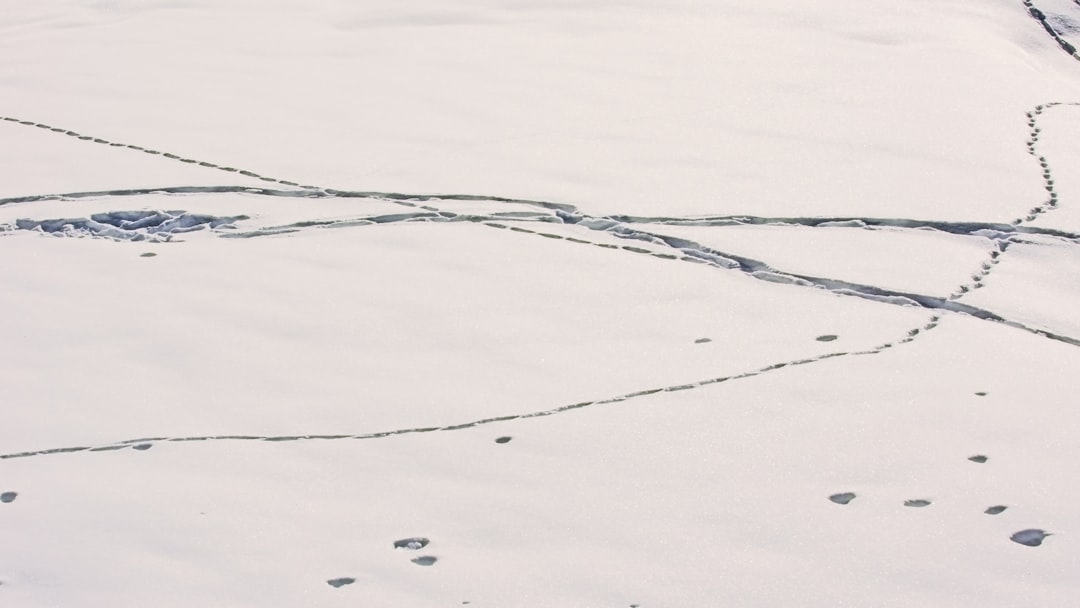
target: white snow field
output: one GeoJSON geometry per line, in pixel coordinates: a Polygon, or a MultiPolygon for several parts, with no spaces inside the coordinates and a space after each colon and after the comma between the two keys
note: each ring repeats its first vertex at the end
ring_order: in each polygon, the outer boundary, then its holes
{"type": "Polygon", "coordinates": [[[45,0],[7,4],[0,13],[0,400],[0,607],[323,607],[957,607],[1074,606],[1080,596],[1080,54],[1080,3],[1073,0],[817,0],[365,0],[45,0]]]}

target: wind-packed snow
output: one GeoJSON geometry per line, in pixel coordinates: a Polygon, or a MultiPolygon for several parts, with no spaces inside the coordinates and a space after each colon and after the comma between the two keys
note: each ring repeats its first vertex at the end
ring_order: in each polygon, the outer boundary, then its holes
{"type": "Polygon", "coordinates": [[[1080,595],[1077,493],[1080,370],[1080,56],[1075,55],[1080,4],[1064,0],[830,0],[808,3],[750,0],[177,1],[49,0],[5,8],[0,27],[0,405],[0,606],[399,606],[403,607],[1072,606],[1080,595]]]}

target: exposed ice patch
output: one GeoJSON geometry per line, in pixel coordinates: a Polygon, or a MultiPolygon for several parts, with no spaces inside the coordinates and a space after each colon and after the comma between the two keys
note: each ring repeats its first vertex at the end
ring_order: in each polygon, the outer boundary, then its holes
{"type": "Polygon", "coordinates": [[[249,219],[248,216],[221,217],[207,214],[193,214],[180,210],[165,211],[149,210],[134,211],[117,211],[93,214],[88,218],[66,218],[41,220],[19,219],[15,221],[15,229],[37,231],[62,236],[107,238],[117,240],[162,242],[170,240],[174,235],[206,229],[223,229],[234,228],[234,222],[249,219]]]}

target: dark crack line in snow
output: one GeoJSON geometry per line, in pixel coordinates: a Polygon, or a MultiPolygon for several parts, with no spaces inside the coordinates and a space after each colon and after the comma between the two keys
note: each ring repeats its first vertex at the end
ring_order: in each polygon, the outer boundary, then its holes
{"type": "MultiPolygon", "coordinates": [[[[755,279],[800,286],[820,288],[838,295],[852,296],[879,302],[897,305],[917,306],[931,310],[948,311],[967,315],[982,320],[997,322],[1013,328],[1074,346],[1080,346],[1080,339],[1035,328],[1002,317],[988,310],[956,302],[954,298],[944,298],[891,290],[833,279],[777,271],[764,263],[753,259],[717,251],[688,240],[621,228],[615,236],[651,241],[658,240],[680,252],[681,256],[659,254],[640,248],[612,245],[553,235],[511,226],[511,230],[552,238],[561,238],[568,241],[586,243],[608,248],[629,250],[636,253],[649,254],[659,258],[694,262],[729,270],[738,270],[755,279]]],[[[507,227],[485,221],[486,226],[501,228],[507,227]]]]}
{"type": "Polygon", "coordinates": [[[994,239],[999,234],[1029,234],[1059,238],[1080,245],[1080,234],[1049,228],[1023,226],[1015,223],[985,222],[954,222],[897,218],[847,217],[768,217],[744,215],[693,217],[637,216],[613,215],[607,217],[620,223],[712,227],[731,227],[755,225],[783,227],[788,226],[799,226],[817,228],[839,228],[860,229],[893,228],[911,230],[933,230],[959,236],[974,236],[994,239]]]}
{"type": "Polygon", "coordinates": [[[421,212],[377,215],[344,219],[304,221],[240,232],[223,232],[221,238],[252,238],[290,234],[306,229],[325,229],[416,222],[466,222],[548,238],[647,255],[660,259],[693,262],[727,270],[737,270],[752,278],[769,282],[824,289],[837,295],[850,296],[888,304],[919,307],[965,314],[981,320],[995,321],[1047,338],[1079,346],[1080,340],[1046,331],[1033,329],[984,309],[956,302],[954,298],[945,298],[915,293],[884,289],[875,286],[822,277],[780,271],[761,261],[712,249],[690,240],[629,228],[614,221],[560,213],[554,216],[524,217],[501,217],[497,215],[458,214],[425,206],[421,212]],[[508,226],[510,222],[562,224],[578,224],[596,231],[609,233],[618,238],[642,241],[674,250],[676,253],[663,253],[640,247],[603,243],[515,226],[508,226]]]}
{"type": "MultiPolygon", "coordinates": [[[[1080,54],[1075,46],[1063,38],[1048,20],[1045,13],[1036,6],[1032,0],[1022,0],[1022,3],[1031,17],[1040,23],[1042,27],[1047,33],[1064,51],[1075,59],[1080,60],[1080,54]]],[[[1079,6],[1080,0],[1074,0],[1079,6]]]]}
{"type": "Polygon", "coordinates": [[[779,271],[760,261],[712,249],[690,240],[632,229],[609,220],[585,219],[578,221],[563,214],[556,217],[536,218],[504,218],[487,215],[456,214],[443,211],[435,212],[370,216],[340,220],[311,221],[263,228],[252,231],[221,234],[225,238],[251,238],[286,234],[309,228],[321,229],[415,222],[465,222],[558,240],[641,254],[661,259],[691,262],[726,270],[737,270],[754,279],[805,287],[819,288],[836,294],[896,305],[921,307],[933,311],[945,311],[968,315],[978,319],[997,322],[1046,338],[1080,347],[1080,340],[1067,336],[1029,327],[1002,317],[991,311],[958,302],[953,299],[885,289],[874,286],[821,277],[779,271]],[[663,253],[640,247],[605,243],[509,225],[513,222],[542,222],[552,224],[578,224],[596,231],[609,233],[618,238],[636,240],[673,250],[675,253],[663,253]]]}
{"type": "MultiPolygon", "coordinates": [[[[715,251],[688,240],[651,233],[627,227],[614,218],[598,218],[582,213],[574,205],[524,199],[462,194],[440,195],[419,195],[400,193],[345,191],[311,186],[301,186],[295,182],[266,177],[250,171],[236,169],[132,145],[118,143],[37,122],[8,117],[0,117],[4,121],[44,129],[107,146],[128,148],[178,161],[257,178],[266,181],[302,188],[297,197],[323,197],[360,198],[384,200],[414,208],[420,208],[442,216],[453,216],[434,207],[416,204],[429,201],[486,201],[526,205],[553,211],[558,218],[541,220],[579,224],[594,230],[610,231],[618,237],[642,240],[664,245],[680,251],[683,255],[680,259],[692,258],[718,267],[737,270],[757,279],[806,287],[822,288],[838,294],[898,305],[915,305],[934,310],[946,310],[998,322],[1042,336],[1074,345],[1080,345],[1079,340],[1045,331],[1029,328],[1020,323],[1006,320],[992,312],[955,302],[971,288],[964,284],[947,299],[890,290],[832,279],[780,272],[757,260],[715,251]]],[[[1046,205],[1034,208],[1026,218],[1017,219],[1011,224],[1015,227],[1055,207],[1057,197],[1045,158],[1035,155],[1034,148],[1040,130],[1035,124],[1035,118],[1046,108],[1061,105],[1079,105],[1056,102],[1037,106],[1028,116],[1032,134],[1028,144],[1029,152],[1041,162],[1051,199],[1046,205]]],[[[204,192],[242,192],[259,195],[264,192],[258,188],[222,187],[173,187],[171,194],[192,194],[204,192]]],[[[999,249],[974,277],[976,289],[1005,250],[1004,244],[999,242],[999,249]]],[[[263,236],[281,234],[293,231],[289,226],[233,236],[263,236]]],[[[0,204],[7,202],[31,202],[35,197],[21,197],[17,199],[0,199],[0,204]]],[[[124,195],[154,192],[146,190],[117,190],[124,195]]],[[[281,190],[265,190],[268,196],[285,196],[281,190]]],[[[411,221],[418,218],[403,214],[402,221],[411,221]]],[[[463,221],[454,217],[443,217],[443,220],[463,221]]],[[[626,250],[641,253],[635,248],[621,247],[626,250]]],[[[357,221],[353,225],[363,225],[367,221],[357,221]]],[[[423,219],[438,221],[435,216],[423,219]]],[[[897,222],[909,220],[879,220],[897,222]]]]}
{"type": "Polygon", "coordinates": [[[53,201],[75,200],[88,198],[121,197],[168,194],[175,195],[222,194],[248,194],[273,197],[298,198],[330,198],[334,196],[320,190],[287,190],[238,186],[173,186],[168,187],[108,190],[75,192],[0,198],[0,206],[14,204],[53,201]]]}
{"type": "MultiPolygon", "coordinates": [[[[420,195],[332,190],[298,184],[168,154],[161,154],[167,158],[258,178],[265,181],[303,188],[305,192],[236,187],[183,187],[149,190],[124,190],[66,196],[62,195],[0,199],[0,204],[98,196],[128,196],[138,194],[246,193],[271,196],[370,198],[398,202],[410,207],[420,207],[432,213],[401,214],[381,222],[410,221],[475,221],[494,228],[508,228],[490,221],[492,216],[457,216],[434,207],[420,206],[416,202],[445,200],[482,201],[523,204],[556,211],[558,218],[514,218],[510,221],[544,221],[582,224],[594,230],[610,231],[617,236],[662,244],[686,253],[681,259],[727,268],[736,268],[756,278],[799,284],[803,281],[835,292],[874,298],[903,297],[926,307],[950,310],[1000,322],[1043,336],[1080,346],[1080,341],[1023,326],[988,312],[938,298],[891,292],[874,287],[815,277],[778,273],[759,261],[713,251],[693,242],[625,227],[632,218],[594,218],[582,214],[572,205],[498,197],[469,195],[420,195]]],[[[920,334],[937,326],[939,317],[935,316],[921,329],[914,329],[903,339],[864,351],[830,353],[822,356],[776,364],[745,373],[641,391],[595,401],[587,401],[536,412],[487,418],[454,425],[412,428],[366,434],[306,435],[284,436],[228,435],[148,438],[128,440],[100,446],[78,446],[0,455],[4,459],[86,451],[113,451],[128,448],[145,449],[154,441],[189,442],[240,440],[276,442],[302,440],[369,439],[416,433],[458,430],[507,421],[549,416],[592,406],[610,404],[657,393],[682,391],[758,375],[783,368],[803,365],[838,357],[877,354],[888,348],[913,341],[920,334]]],[[[994,224],[958,224],[860,218],[864,225],[875,221],[900,228],[931,228],[953,233],[957,231],[1042,232],[1037,229],[1022,229],[1019,224],[1045,212],[1046,208],[1035,208],[1028,217],[1013,222],[1011,231],[994,224]]],[[[4,117],[8,121],[48,129],[109,146],[122,146],[152,154],[160,154],[137,146],[118,144],[37,123],[4,117]]],[[[1052,198],[1046,207],[1056,207],[1056,196],[1044,157],[1038,157],[1052,198]]],[[[342,221],[297,223],[296,228],[341,226],[342,221]]],[[[588,241],[511,227],[519,231],[584,243],[588,241]]],[[[672,255],[658,255],[642,248],[620,247],[627,250],[675,260],[672,255]]],[[[1039,130],[1034,125],[1029,150],[1033,156],[1039,130]]],[[[667,218],[670,223],[701,220],[667,218]]],[[[361,219],[353,221],[376,224],[380,221],[361,219]]],[[[814,220],[813,225],[827,224],[829,220],[814,220]]],[[[1052,236],[1072,238],[1068,233],[1057,233],[1052,236]]],[[[1039,105],[1033,114],[1037,116],[1045,108],[1039,105]]],[[[598,246],[617,247],[609,244],[590,243],[598,246]]]]}
{"type": "Polygon", "coordinates": [[[552,416],[586,408],[613,404],[651,395],[689,390],[758,376],[783,369],[796,367],[842,357],[876,355],[896,346],[912,342],[919,336],[937,327],[940,317],[934,316],[921,328],[910,330],[904,338],[864,350],[829,353],[817,356],[773,364],[750,371],[687,383],[641,390],[612,397],[589,401],[584,401],[539,411],[490,417],[449,425],[405,428],[379,432],[352,434],[256,435],[245,434],[143,437],[123,440],[96,446],[73,446],[4,454],[0,454],[0,460],[7,460],[68,453],[91,452],[109,452],[127,449],[146,450],[155,443],[168,443],[238,441],[286,442],[295,441],[364,440],[423,433],[455,431],[512,421],[552,416]]]}
{"type": "MultiPolygon", "coordinates": [[[[697,262],[720,268],[739,271],[755,279],[799,286],[821,288],[837,294],[858,297],[874,301],[900,305],[915,305],[932,310],[945,310],[969,315],[983,320],[1006,321],[1001,316],[989,311],[933,296],[885,289],[874,286],[777,270],[762,261],[712,249],[690,240],[653,233],[630,227],[616,219],[598,218],[562,211],[561,205],[554,215],[524,218],[487,215],[458,214],[423,205],[420,212],[366,216],[342,220],[305,221],[240,232],[225,232],[220,235],[226,238],[248,238],[286,234],[309,228],[333,228],[418,221],[431,222],[466,222],[479,223],[496,228],[506,228],[505,221],[577,224],[595,231],[608,232],[619,238],[643,241],[675,250],[679,255],[658,253],[637,247],[588,242],[596,246],[647,254],[660,258],[697,262]]],[[[338,197],[341,191],[319,193],[308,191],[262,191],[258,189],[224,187],[177,187],[168,189],[141,189],[117,191],[121,196],[158,193],[185,194],[225,192],[297,197],[338,197]]],[[[572,241],[584,240],[511,226],[513,231],[572,241]]],[[[1040,331],[1039,335],[1074,343],[1071,339],[1040,331]]],[[[474,200],[492,200],[476,196],[474,200]]],[[[1018,324],[1010,324],[1015,327],[1027,329],[1018,324]]],[[[94,193],[84,193],[85,198],[94,193]]]]}
{"type": "MultiPolygon", "coordinates": [[[[1048,160],[1037,151],[1037,147],[1042,129],[1038,125],[1038,119],[1047,109],[1063,106],[1078,107],[1080,103],[1072,102],[1052,102],[1045,104],[1040,104],[1027,113],[1029,131],[1029,139],[1025,143],[1029,155],[1036,159],[1041,168],[1043,184],[1048,196],[1047,200],[1029,210],[1025,216],[1014,219],[1010,224],[1019,229],[1025,228],[1023,224],[1034,221],[1043,215],[1055,210],[1059,207],[1059,196],[1048,160]]],[[[1014,234],[998,235],[994,240],[998,250],[991,252],[989,258],[982,263],[979,270],[971,275],[972,282],[960,285],[948,298],[953,301],[958,300],[975,289],[981,288],[995,266],[999,263],[1010,245],[1016,242],[1014,234]]],[[[1065,338],[1051,333],[1056,339],[1076,346],[1077,340],[1065,338]]],[[[1046,335],[1050,332],[1023,328],[1039,335],[1046,335]]]]}

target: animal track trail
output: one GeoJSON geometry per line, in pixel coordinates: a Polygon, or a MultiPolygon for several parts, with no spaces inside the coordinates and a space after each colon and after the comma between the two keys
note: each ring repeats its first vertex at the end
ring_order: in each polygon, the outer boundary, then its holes
{"type": "MultiPolygon", "coordinates": [[[[306,222],[262,229],[253,233],[230,233],[232,237],[252,237],[285,232],[291,230],[418,221],[471,221],[493,228],[576,244],[594,246],[663,259],[703,264],[720,269],[740,271],[756,279],[828,290],[841,295],[849,295],[892,304],[918,305],[933,310],[945,310],[1005,323],[1037,334],[1080,346],[1080,341],[1035,330],[1007,321],[992,313],[946,299],[884,290],[876,287],[778,271],[757,260],[713,250],[694,242],[642,230],[636,227],[637,219],[618,216],[602,218],[587,215],[571,205],[530,200],[468,195],[446,195],[436,196],[344,191],[298,185],[294,182],[261,176],[252,172],[235,170],[240,174],[295,187],[302,190],[264,190],[238,187],[214,188],[183,187],[171,189],[171,194],[213,192],[246,192],[270,196],[372,198],[392,201],[413,209],[410,213],[342,221],[306,222]],[[485,201],[524,205],[545,210],[546,214],[511,212],[497,221],[493,216],[460,216],[423,203],[437,201],[485,201]],[[557,224],[573,224],[628,240],[639,241],[649,247],[603,243],[520,227],[521,222],[543,222],[557,224]]],[[[758,375],[790,366],[803,365],[835,357],[875,354],[891,347],[908,343],[937,325],[940,318],[935,314],[925,326],[913,329],[903,338],[864,351],[831,353],[817,357],[780,363],[749,372],[686,384],[649,389],[615,397],[566,405],[543,411],[494,417],[447,426],[404,429],[362,434],[268,436],[241,435],[176,437],[128,440],[101,446],[77,446],[1,455],[1,459],[90,451],[116,451],[130,447],[144,451],[156,442],[249,441],[281,442],[307,440],[369,439],[405,434],[456,430],[500,422],[559,414],[581,408],[614,403],[661,392],[675,392],[758,375]]],[[[38,123],[3,117],[7,121],[49,130],[111,146],[122,146],[152,154],[160,153],[135,146],[115,143],[38,123]]],[[[225,171],[233,168],[162,153],[162,157],[225,171]]],[[[986,230],[984,225],[939,224],[953,231],[986,230]]],[[[913,220],[877,220],[878,224],[908,227],[920,223],[913,220]]],[[[121,196],[162,192],[158,189],[118,191],[106,195],[121,196]]],[[[32,196],[0,200],[0,204],[36,201],[45,198],[32,196]]],[[[133,217],[114,213],[123,222],[146,222],[148,216],[133,217]]],[[[1000,231],[1009,234],[1022,231],[1021,220],[1000,231]]],[[[1033,125],[1031,150],[1037,141],[1038,129],[1033,125]]],[[[1035,109],[1035,116],[1046,108],[1041,106],[1035,109]]],[[[671,222],[691,220],[670,217],[671,222]]],[[[859,222],[849,222],[850,227],[860,227],[859,222]]],[[[43,228],[44,223],[39,222],[33,228],[43,228]]]]}
{"type": "MultiPolygon", "coordinates": [[[[1026,529],[1013,534],[1010,538],[1013,542],[1032,547],[1041,546],[1043,540],[1052,534],[1040,529],[1026,529]]],[[[828,496],[828,500],[838,505],[848,505],[858,496],[853,490],[840,493],[836,493],[828,496]]],[[[932,506],[935,501],[928,498],[916,498],[903,501],[903,507],[920,509],[932,506]]],[[[999,516],[1011,507],[999,504],[987,507],[981,512],[986,515],[999,516]]],[[[971,462],[979,464],[986,464],[990,457],[980,454],[966,458],[971,462]]],[[[983,397],[988,394],[982,391],[973,393],[977,397],[983,397]]]]}
{"type": "Polygon", "coordinates": [[[963,284],[949,296],[949,300],[956,301],[972,291],[982,287],[996,265],[998,265],[1009,246],[1015,242],[1015,234],[1023,232],[1022,225],[1033,221],[1059,207],[1059,197],[1048,159],[1038,151],[1038,144],[1042,130],[1037,119],[1049,109],[1061,106],[1080,106],[1078,102],[1051,102],[1036,106],[1026,114],[1029,130],[1029,138],[1025,144],[1029,155],[1038,162],[1042,172],[1043,184],[1048,196],[1047,200],[1029,210],[1024,216],[1016,218],[1009,223],[1017,229],[990,236],[995,245],[995,250],[990,253],[989,258],[982,263],[980,269],[971,275],[971,282],[963,284]]]}
{"type": "MultiPolygon", "coordinates": [[[[585,244],[663,259],[705,264],[742,272],[755,279],[812,288],[823,288],[837,294],[897,305],[915,305],[934,310],[948,310],[1006,324],[1045,337],[1080,346],[1080,340],[1032,329],[1015,322],[1008,322],[993,313],[955,302],[960,296],[943,298],[886,290],[873,286],[779,271],[757,260],[712,250],[692,241],[646,232],[627,225],[633,222],[620,216],[599,218],[587,215],[572,205],[541,201],[477,195],[418,195],[398,193],[348,191],[299,185],[295,182],[260,175],[256,173],[127,144],[118,143],[41,123],[10,117],[0,117],[4,121],[25,126],[44,129],[111,147],[123,147],[186,163],[257,178],[265,181],[301,188],[297,191],[263,190],[237,187],[211,188],[186,187],[166,189],[178,193],[241,191],[273,196],[364,198],[376,198],[434,214],[425,218],[405,216],[400,221],[474,221],[489,226],[572,243],[585,244]],[[554,212],[554,216],[531,216],[523,220],[579,224],[591,229],[610,233],[619,238],[644,241],[676,252],[660,252],[641,247],[596,242],[487,221],[480,217],[459,217],[423,203],[432,201],[484,201],[523,205],[554,212]]],[[[318,226],[320,222],[302,222],[292,226],[284,226],[247,233],[227,234],[238,238],[282,234],[298,229],[318,226]]],[[[0,199],[0,204],[57,198],[60,194],[0,199]]],[[[973,275],[976,289],[995,261],[991,260],[981,272],[973,275]]],[[[153,193],[159,190],[118,191],[106,195],[118,195],[138,192],[153,193]]],[[[895,220],[896,225],[915,222],[909,220],[895,220]]],[[[327,224],[341,226],[344,222],[329,222],[327,224]]],[[[366,225],[366,221],[357,221],[356,225],[366,225]]],[[[91,193],[75,193],[86,197],[91,193]]],[[[969,288],[961,287],[961,295],[969,288]]],[[[384,219],[381,223],[396,221],[384,219]]],[[[523,222],[521,217],[511,218],[523,222]]]]}
{"type": "MultiPolygon", "coordinates": [[[[132,211],[95,214],[87,218],[69,218],[49,220],[17,220],[15,228],[35,231],[61,236],[104,238],[116,240],[169,242],[175,235],[208,228],[223,238],[253,238],[284,235],[306,229],[324,229],[418,222],[436,223],[465,222],[551,239],[648,256],[658,259],[708,265],[719,269],[740,271],[755,279],[804,287],[822,288],[837,294],[897,305],[918,306],[933,310],[946,310],[998,322],[1038,335],[1080,346],[1080,340],[1030,328],[1003,318],[990,311],[927,295],[881,289],[877,287],[780,271],[754,259],[713,250],[691,241],[621,227],[608,220],[581,221],[580,214],[572,223],[581,223],[594,230],[612,233],[616,238],[646,241],[649,245],[666,249],[673,253],[629,245],[617,245],[510,225],[506,221],[560,224],[565,214],[550,216],[531,214],[526,218],[515,212],[491,215],[458,214],[422,204],[418,211],[343,219],[304,221],[237,232],[235,224],[248,216],[219,217],[203,214],[191,214],[181,211],[132,211]]],[[[324,193],[304,196],[311,198],[338,196],[324,193]]],[[[141,193],[154,191],[140,190],[131,192],[141,193]]]]}
{"type": "Polygon", "coordinates": [[[80,140],[87,141],[105,146],[128,149],[168,159],[187,164],[192,164],[215,170],[241,175],[268,182],[310,190],[317,190],[317,186],[306,186],[295,182],[264,176],[251,171],[185,157],[167,152],[151,149],[136,145],[110,141],[101,138],[46,124],[7,116],[0,116],[0,120],[51,131],[80,140]]]}
{"type": "MultiPolygon", "coordinates": [[[[591,217],[586,227],[596,230],[613,231],[616,237],[645,241],[653,245],[670,247],[678,254],[666,254],[639,247],[621,246],[543,233],[510,225],[512,231],[612,249],[620,249],[664,259],[702,264],[724,270],[739,271],[755,279],[811,288],[821,288],[839,295],[850,296],[893,305],[918,306],[933,311],[942,310],[964,314],[983,320],[998,322],[1030,333],[1080,347],[1080,339],[1028,327],[1020,323],[1006,319],[990,311],[956,302],[954,298],[942,298],[920,294],[883,289],[872,285],[858,284],[839,280],[780,271],[758,260],[715,250],[685,239],[623,227],[611,220],[603,219],[594,224],[591,217]]],[[[505,229],[507,225],[485,222],[490,227],[505,229]]]]}
{"type": "MultiPolygon", "coordinates": [[[[686,384],[671,385],[641,390],[616,396],[564,405],[544,410],[491,417],[443,426],[416,427],[369,433],[305,434],[271,436],[261,435],[222,435],[142,437],[122,440],[99,446],[71,446],[4,454],[0,454],[0,460],[4,460],[86,452],[115,452],[131,448],[144,452],[157,443],[194,444],[210,442],[234,442],[239,441],[280,443],[298,441],[323,441],[368,440],[405,435],[455,431],[512,421],[518,421],[558,415],[585,408],[611,405],[634,399],[666,392],[679,392],[754,377],[784,369],[807,365],[836,358],[875,355],[894,347],[914,341],[916,337],[937,327],[940,317],[934,315],[921,328],[910,331],[902,338],[863,350],[831,352],[812,357],[776,363],[750,371],[730,375],[710,378],[686,384]]],[[[500,444],[509,442],[512,437],[502,436],[495,440],[500,444]]],[[[405,539],[405,541],[416,541],[425,539],[405,539]]]]}
{"type": "MultiPolygon", "coordinates": [[[[428,546],[430,542],[429,539],[422,537],[413,537],[395,541],[393,544],[394,550],[417,551],[428,546]]],[[[409,559],[410,562],[417,565],[427,567],[432,566],[438,561],[438,557],[431,555],[424,555],[409,559]]]]}

